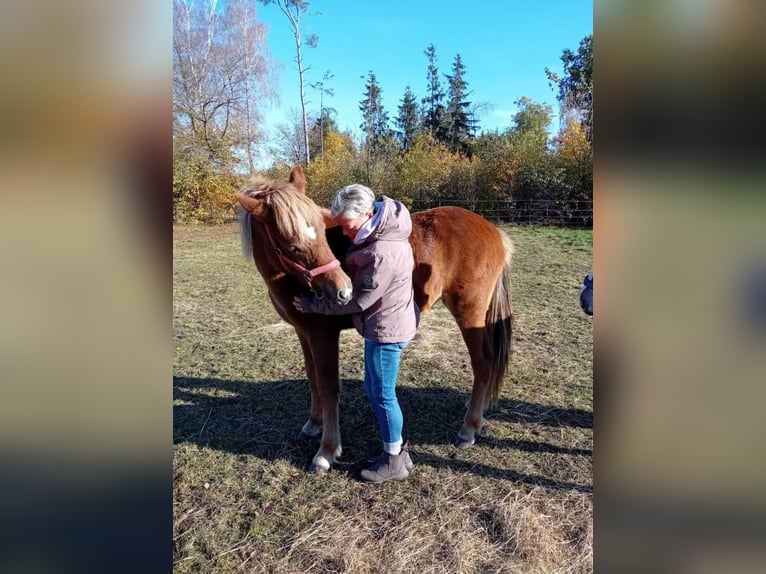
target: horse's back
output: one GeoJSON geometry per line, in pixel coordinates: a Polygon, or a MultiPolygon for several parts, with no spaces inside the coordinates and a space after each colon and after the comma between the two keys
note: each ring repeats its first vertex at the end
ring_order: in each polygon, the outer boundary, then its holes
{"type": "Polygon", "coordinates": [[[490,221],[468,210],[453,206],[443,206],[412,214],[413,231],[410,238],[415,262],[413,277],[418,305],[426,310],[444,293],[450,293],[469,285],[479,288],[485,285],[492,289],[506,261],[506,251],[502,234],[490,221]]]}

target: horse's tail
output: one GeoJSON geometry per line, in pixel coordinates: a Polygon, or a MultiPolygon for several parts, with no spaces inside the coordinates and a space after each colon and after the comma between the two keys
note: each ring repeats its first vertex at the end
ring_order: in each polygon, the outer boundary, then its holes
{"type": "Polygon", "coordinates": [[[252,216],[245,208],[239,207],[238,217],[240,228],[240,234],[242,253],[245,258],[249,260],[253,258],[253,244],[251,218],[252,216]]]}
{"type": "Polygon", "coordinates": [[[504,265],[498,278],[486,315],[486,326],[492,353],[492,358],[489,384],[489,401],[494,402],[498,398],[511,355],[512,327],[512,297],[510,281],[510,274],[514,245],[509,235],[501,230],[498,230],[501,236],[505,255],[504,265]]]}

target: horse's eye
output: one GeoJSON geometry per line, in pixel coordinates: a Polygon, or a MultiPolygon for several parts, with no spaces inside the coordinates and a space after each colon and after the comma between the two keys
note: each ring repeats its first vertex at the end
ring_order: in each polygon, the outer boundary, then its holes
{"type": "Polygon", "coordinates": [[[299,255],[303,252],[302,251],[297,245],[291,245],[290,248],[291,252],[292,252],[297,255],[299,255]]]}

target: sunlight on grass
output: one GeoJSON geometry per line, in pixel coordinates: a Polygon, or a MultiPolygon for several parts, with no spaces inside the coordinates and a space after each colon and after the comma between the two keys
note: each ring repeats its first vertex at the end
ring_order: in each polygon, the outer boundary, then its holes
{"type": "Polygon", "coordinates": [[[408,481],[374,488],[358,482],[358,472],[379,446],[371,409],[363,390],[362,340],[352,331],[342,333],[340,355],[342,390],[340,409],[344,453],[327,476],[318,478],[304,472],[318,443],[297,439],[298,430],[308,417],[309,395],[298,337],[276,314],[252,262],[242,259],[236,226],[174,228],[174,557],[176,573],[233,571],[318,572],[587,572],[592,570],[592,320],[581,311],[576,301],[583,276],[592,269],[592,231],[506,227],[517,245],[512,274],[514,313],[513,357],[499,401],[487,415],[486,431],[473,448],[457,452],[450,443],[460,426],[472,379],[469,357],[449,312],[439,303],[423,319],[418,337],[403,354],[398,393],[405,418],[405,436],[411,441],[416,468],[408,481]]]}

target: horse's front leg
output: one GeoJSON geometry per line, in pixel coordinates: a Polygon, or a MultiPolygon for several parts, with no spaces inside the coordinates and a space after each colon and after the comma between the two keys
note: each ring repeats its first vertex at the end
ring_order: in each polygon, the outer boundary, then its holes
{"type": "MultiPolygon", "coordinates": [[[[309,342],[313,358],[316,379],[315,392],[322,417],[322,435],[319,449],[313,458],[309,471],[323,473],[328,470],[336,458],[340,457],[342,450],[339,423],[339,399],[340,389],[338,360],[339,348],[339,332],[322,332],[310,337],[309,342]]],[[[314,403],[312,399],[312,409],[314,403]]]]}
{"type": "Polygon", "coordinates": [[[322,433],[323,416],[319,400],[317,388],[317,379],[315,365],[312,351],[308,336],[302,333],[298,333],[299,340],[302,348],[307,376],[310,385],[311,397],[310,415],[308,420],[301,429],[300,433],[300,437],[305,438],[318,438],[322,433]]]}

